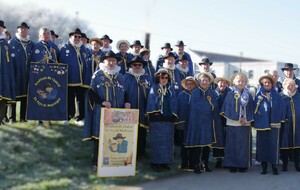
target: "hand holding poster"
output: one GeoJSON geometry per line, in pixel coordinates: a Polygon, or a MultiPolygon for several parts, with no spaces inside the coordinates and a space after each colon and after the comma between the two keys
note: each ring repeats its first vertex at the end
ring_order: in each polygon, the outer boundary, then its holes
{"type": "Polygon", "coordinates": [[[110,109],[102,108],[101,111],[100,134],[99,137],[99,146],[98,165],[97,176],[102,177],[110,177],[131,176],[135,175],[136,160],[137,138],[138,126],[139,110],[135,109],[116,109],[112,108],[110,109]]]}

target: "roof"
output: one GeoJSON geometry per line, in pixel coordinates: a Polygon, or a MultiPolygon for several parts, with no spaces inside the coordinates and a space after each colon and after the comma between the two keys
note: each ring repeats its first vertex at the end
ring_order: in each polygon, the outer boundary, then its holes
{"type": "Polygon", "coordinates": [[[267,62],[267,60],[263,60],[259,59],[249,58],[238,56],[229,55],[216,53],[201,51],[189,49],[193,52],[200,57],[207,57],[212,62],[223,62],[227,63],[240,62],[267,62]]]}

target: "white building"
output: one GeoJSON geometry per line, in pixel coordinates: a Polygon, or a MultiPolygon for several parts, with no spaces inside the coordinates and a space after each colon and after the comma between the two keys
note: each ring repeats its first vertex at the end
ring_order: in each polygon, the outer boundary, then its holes
{"type": "MultiPolygon", "coordinates": [[[[283,76],[281,69],[284,65],[284,62],[271,61],[267,60],[263,60],[252,58],[248,58],[240,56],[236,56],[207,52],[189,49],[187,52],[190,54],[192,59],[194,63],[194,69],[195,73],[199,73],[199,62],[203,59],[201,58],[207,57],[213,64],[211,67],[213,72],[218,76],[223,76],[229,79],[234,73],[239,72],[243,72],[248,76],[249,80],[249,85],[256,87],[258,84],[258,80],[261,76],[266,74],[273,70],[278,70],[279,76],[283,76]]],[[[294,71],[297,78],[299,77],[298,69],[294,71]]],[[[298,68],[298,66],[294,65],[295,68],[298,68]]]]}

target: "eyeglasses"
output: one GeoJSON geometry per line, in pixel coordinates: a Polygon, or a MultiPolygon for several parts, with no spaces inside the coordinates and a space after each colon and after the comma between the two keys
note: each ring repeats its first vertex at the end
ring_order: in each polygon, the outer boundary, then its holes
{"type": "Polygon", "coordinates": [[[74,36],[74,38],[82,39],[81,38],[83,37],[79,36],[74,36]]]}
{"type": "Polygon", "coordinates": [[[133,66],[137,67],[141,67],[143,65],[141,64],[133,64],[133,66]]]}
{"type": "Polygon", "coordinates": [[[168,77],[160,77],[160,79],[164,79],[168,80],[170,78],[168,77]]]}

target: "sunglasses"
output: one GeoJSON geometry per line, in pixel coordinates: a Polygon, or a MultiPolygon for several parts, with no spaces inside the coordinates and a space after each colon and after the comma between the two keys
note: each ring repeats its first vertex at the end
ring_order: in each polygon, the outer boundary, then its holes
{"type": "Polygon", "coordinates": [[[168,80],[170,78],[168,77],[160,77],[160,79],[164,79],[168,80]]]}
{"type": "Polygon", "coordinates": [[[74,38],[82,39],[81,38],[83,37],[79,36],[74,36],[74,38]]]}
{"type": "Polygon", "coordinates": [[[137,67],[141,67],[143,65],[141,64],[133,64],[133,66],[137,67]]]}

